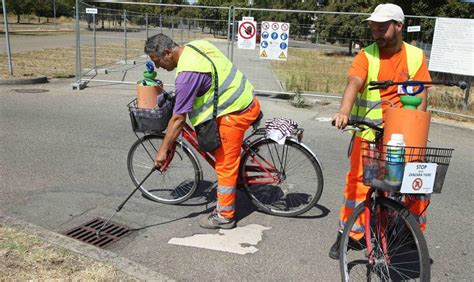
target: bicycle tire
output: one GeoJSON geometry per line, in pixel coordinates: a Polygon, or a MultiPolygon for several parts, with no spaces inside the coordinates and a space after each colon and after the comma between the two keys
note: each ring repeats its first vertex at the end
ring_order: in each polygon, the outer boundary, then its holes
{"type": "Polygon", "coordinates": [[[365,206],[363,202],[355,208],[344,229],[340,243],[340,268],[342,281],[387,281],[391,280],[400,281],[412,280],[417,281],[430,281],[431,269],[427,244],[418,223],[410,212],[403,205],[389,198],[376,198],[371,213],[370,231],[372,251],[374,262],[369,262],[367,251],[365,247],[366,242],[365,237],[358,241],[349,239],[349,234],[357,219],[364,211],[365,206]]]}
{"type": "MultiPolygon", "coordinates": [[[[169,204],[179,204],[189,199],[196,190],[202,178],[202,170],[198,160],[189,148],[182,141],[176,141],[176,149],[174,157],[164,172],[157,171],[139,188],[146,198],[160,203],[169,204]]],[[[138,139],[130,148],[127,159],[127,166],[129,174],[134,184],[138,185],[145,175],[154,165],[154,158],[157,151],[164,138],[164,135],[151,134],[138,139]]]]}
{"type": "Polygon", "coordinates": [[[305,213],[315,205],[320,199],[323,189],[323,176],[321,167],[318,160],[315,157],[306,147],[297,141],[292,139],[287,139],[284,145],[280,145],[271,139],[263,137],[250,145],[248,150],[242,156],[240,167],[239,180],[247,194],[252,201],[260,210],[273,215],[290,217],[299,215],[305,213]],[[268,172],[257,171],[262,169],[262,166],[255,166],[255,164],[262,163],[265,159],[269,162],[263,166],[267,169],[274,168],[271,174],[276,180],[273,181],[268,179],[269,175],[268,172]],[[257,183],[251,184],[248,182],[257,181],[266,177],[269,183],[257,183]]]}

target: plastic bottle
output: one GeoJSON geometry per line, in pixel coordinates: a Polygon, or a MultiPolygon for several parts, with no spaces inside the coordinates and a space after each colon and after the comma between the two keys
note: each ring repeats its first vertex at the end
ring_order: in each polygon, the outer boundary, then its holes
{"type": "Polygon", "coordinates": [[[140,81],[139,82],[140,85],[147,86],[157,86],[158,84],[155,78],[157,74],[155,70],[154,72],[154,66],[152,62],[147,60],[146,65],[147,70],[143,72],[143,75],[144,79],[140,81]]]}
{"type": "Polygon", "coordinates": [[[397,186],[401,185],[403,179],[404,167],[404,161],[405,147],[404,138],[403,134],[393,133],[390,140],[386,145],[386,154],[385,158],[386,162],[385,166],[386,168],[385,179],[385,183],[391,186],[397,186]]]}
{"type": "Polygon", "coordinates": [[[364,165],[363,180],[364,184],[368,185],[372,185],[373,180],[378,178],[379,171],[378,156],[378,152],[376,148],[376,145],[370,142],[369,147],[368,156],[364,158],[364,165]]]}

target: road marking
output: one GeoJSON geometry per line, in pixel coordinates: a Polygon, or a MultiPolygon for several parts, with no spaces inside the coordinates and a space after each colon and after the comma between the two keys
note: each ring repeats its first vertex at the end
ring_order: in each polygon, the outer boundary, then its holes
{"type": "Polygon", "coordinates": [[[269,230],[272,228],[256,224],[251,224],[249,225],[228,230],[221,229],[218,234],[197,234],[190,237],[180,238],[172,238],[167,242],[171,244],[194,247],[220,251],[234,253],[244,255],[250,253],[254,253],[258,251],[256,247],[258,243],[262,240],[263,235],[263,231],[269,230]]]}

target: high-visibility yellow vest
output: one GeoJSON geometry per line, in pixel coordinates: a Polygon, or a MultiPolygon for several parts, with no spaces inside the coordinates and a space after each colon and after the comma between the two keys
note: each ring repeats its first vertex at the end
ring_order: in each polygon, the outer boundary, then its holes
{"type": "MultiPolygon", "coordinates": [[[[220,116],[245,109],[253,101],[253,86],[247,79],[219,49],[209,42],[202,40],[188,42],[209,57],[215,65],[218,77],[218,96],[219,94],[217,116],[220,116]]],[[[214,70],[210,61],[192,48],[185,45],[178,62],[175,76],[184,71],[204,73],[210,73],[212,76],[212,83],[210,89],[203,95],[196,98],[193,104],[193,109],[188,115],[193,127],[212,118],[214,95],[214,85],[215,79],[214,70]]]]}
{"type": "MultiPolygon", "coordinates": [[[[368,60],[368,71],[363,94],[359,93],[353,106],[351,112],[351,119],[363,119],[382,126],[383,121],[380,91],[379,89],[372,90],[368,90],[368,83],[372,81],[377,81],[380,68],[380,64],[379,49],[376,43],[374,43],[364,49],[364,52],[368,60]],[[369,111],[373,106],[373,109],[369,111]]],[[[423,51],[416,47],[405,42],[403,42],[406,50],[409,79],[413,78],[421,66],[423,59],[423,51]]],[[[357,132],[356,135],[366,140],[373,141],[375,138],[375,131],[369,129],[361,132],[357,132]]]]}

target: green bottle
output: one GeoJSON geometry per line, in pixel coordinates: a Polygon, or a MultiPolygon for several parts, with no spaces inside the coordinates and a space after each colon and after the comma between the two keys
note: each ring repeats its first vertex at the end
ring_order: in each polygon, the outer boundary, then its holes
{"type": "Polygon", "coordinates": [[[151,61],[147,61],[146,64],[147,70],[143,72],[143,80],[139,81],[138,80],[138,84],[145,86],[158,86],[158,84],[155,78],[157,74],[155,70],[154,72],[154,66],[152,62],[151,61]]]}

